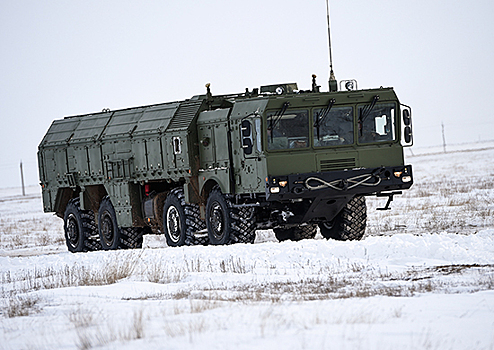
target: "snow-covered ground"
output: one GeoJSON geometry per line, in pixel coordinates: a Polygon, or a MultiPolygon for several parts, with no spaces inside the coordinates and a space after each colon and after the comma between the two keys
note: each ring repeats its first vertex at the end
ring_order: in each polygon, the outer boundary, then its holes
{"type": "Polygon", "coordinates": [[[142,349],[398,349],[494,349],[494,142],[450,146],[446,154],[439,148],[407,150],[407,162],[414,166],[415,182],[413,189],[394,199],[391,211],[375,211],[385,205],[385,199],[368,198],[368,230],[364,240],[357,242],[326,241],[319,235],[313,240],[277,243],[272,231],[259,231],[254,245],[246,245],[169,248],[161,236],[146,236],[143,250],[70,254],[65,248],[61,219],[42,212],[38,187],[29,187],[25,197],[19,196],[20,188],[0,189],[0,349],[142,349]]]}

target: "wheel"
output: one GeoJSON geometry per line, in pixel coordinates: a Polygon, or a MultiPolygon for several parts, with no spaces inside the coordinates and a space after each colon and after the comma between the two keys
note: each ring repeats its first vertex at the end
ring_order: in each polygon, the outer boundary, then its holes
{"type": "Polygon", "coordinates": [[[187,228],[184,209],[180,200],[177,195],[176,191],[172,191],[167,197],[164,204],[163,213],[163,228],[167,243],[170,246],[181,246],[185,244],[187,238],[186,229],[187,228]]]}
{"type": "Polygon", "coordinates": [[[345,241],[346,240],[361,240],[365,233],[367,215],[365,197],[361,196],[357,196],[350,200],[331,222],[326,222],[319,224],[319,226],[322,236],[328,239],[333,239],[345,241]]]}
{"type": "Polygon", "coordinates": [[[219,189],[215,187],[209,195],[206,206],[206,222],[208,233],[210,243],[214,245],[222,245],[231,243],[232,230],[231,226],[232,220],[230,214],[229,206],[226,199],[219,189]]]}
{"type": "Polygon", "coordinates": [[[74,252],[80,252],[84,251],[84,242],[86,238],[86,234],[84,228],[82,224],[81,211],[79,207],[79,203],[72,199],[68,202],[64,215],[64,228],[66,243],[69,251],[74,252]]]}
{"type": "Polygon", "coordinates": [[[254,243],[256,237],[255,226],[256,228],[255,212],[255,208],[251,207],[243,207],[237,208],[231,207],[230,211],[232,219],[232,242],[237,243],[254,243]]]}
{"type": "Polygon", "coordinates": [[[114,250],[120,248],[125,248],[121,241],[122,235],[118,225],[114,208],[109,197],[107,196],[102,199],[98,213],[98,228],[100,239],[101,245],[103,250],[114,250]]]}
{"type": "Polygon", "coordinates": [[[198,204],[186,204],[183,189],[178,188],[171,191],[166,198],[163,209],[163,230],[168,245],[173,247],[177,246],[201,244],[207,244],[207,240],[203,238],[196,238],[194,233],[205,229],[205,225],[204,221],[200,219],[200,214],[198,204]]]}
{"type": "Polygon", "coordinates": [[[85,252],[99,249],[99,243],[95,237],[96,229],[94,219],[94,215],[92,211],[84,211],[80,209],[80,203],[79,198],[73,198],[68,203],[64,215],[64,230],[66,242],[69,251],[74,253],[77,252],[85,252]]]}
{"type": "Polygon", "coordinates": [[[278,227],[273,229],[275,236],[280,242],[286,240],[299,241],[305,239],[312,239],[315,237],[317,230],[317,225],[304,225],[302,226],[286,228],[282,228],[278,227]]]}
{"type": "Polygon", "coordinates": [[[210,194],[206,206],[206,221],[210,244],[219,245],[235,243],[253,243],[255,240],[255,209],[251,207],[234,207],[231,202],[226,196],[222,194],[220,189],[217,186],[210,194]]]}
{"type": "Polygon", "coordinates": [[[296,234],[297,240],[309,239],[313,239],[315,236],[317,232],[317,225],[305,225],[297,227],[296,234]]]}
{"type": "Polygon", "coordinates": [[[143,241],[143,237],[144,229],[140,227],[131,227],[127,228],[123,228],[120,230],[121,234],[121,240],[122,246],[126,248],[127,249],[131,249],[142,248],[143,241]]]}

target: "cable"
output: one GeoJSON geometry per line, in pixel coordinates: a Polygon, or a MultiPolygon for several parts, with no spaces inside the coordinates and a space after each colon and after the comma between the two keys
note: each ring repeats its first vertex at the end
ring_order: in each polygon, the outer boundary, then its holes
{"type": "Polygon", "coordinates": [[[365,174],[357,176],[347,179],[346,181],[341,179],[328,182],[319,178],[315,177],[311,177],[307,178],[305,182],[305,186],[310,190],[316,190],[328,187],[339,191],[348,190],[356,187],[360,185],[367,186],[371,187],[379,185],[381,182],[381,178],[373,174],[365,174]],[[315,186],[309,184],[309,181],[316,181],[322,184],[315,186]],[[373,183],[365,183],[372,178],[377,178],[377,182],[373,183]],[[353,183],[350,186],[338,187],[342,182],[346,184],[349,183],[353,183]]]}

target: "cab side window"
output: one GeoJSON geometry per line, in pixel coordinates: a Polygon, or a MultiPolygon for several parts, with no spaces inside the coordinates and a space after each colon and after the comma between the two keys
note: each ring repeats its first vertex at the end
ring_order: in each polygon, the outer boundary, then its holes
{"type": "Polygon", "coordinates": [[[376,104],[370,111],[367,106],[359,106],[359,110],[358,125],[359,125],[358,138],[359,143],[370,143],[394,141],[396,139],[395,130],[395,105],[382,103],[383,104],[376,104]]]}

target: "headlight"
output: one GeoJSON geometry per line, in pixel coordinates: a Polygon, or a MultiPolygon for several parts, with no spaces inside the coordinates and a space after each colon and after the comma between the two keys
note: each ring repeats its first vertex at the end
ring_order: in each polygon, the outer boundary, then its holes
{"type": "Polygon", "coordinates": [[[271,187],[270,189],[270,193],[275,194],[280,192],[280,188],[278,187],[271,187]]]}
{"type": "Polygon", "coordinates": [[[410,176],[403,176],[402,178],[402,182],[407,183],[412,181],[412,177],[410,176]]]}

